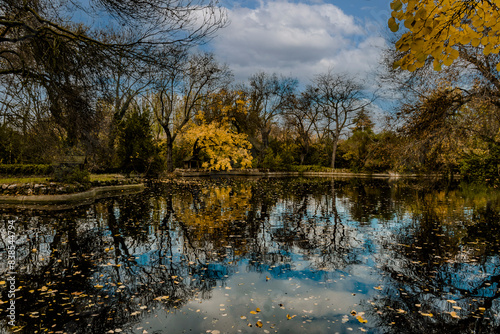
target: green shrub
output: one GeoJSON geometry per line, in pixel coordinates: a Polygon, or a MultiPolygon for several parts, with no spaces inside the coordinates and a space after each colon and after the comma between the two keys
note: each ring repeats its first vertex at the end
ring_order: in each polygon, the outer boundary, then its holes
{"type": "Polygon", "coordinates": [[[60,165],[55,168],[53,176],[53,180],[57,182],[68,183],[80,183],[85,184],[90,182],[90,174],[88,170],[75,166],[60,165]]]}
{"type": "Polygon", "coordinates": [[[49,175],[53,173],[53,166],[46,164],[0,164],[0,174],[3,175],[19,176],[42,175],[49,175]]]}
{"type": "Polygon", "coordinates": [[[161,156],[161,148],[156,145],[152,135],[150,116],[147,110],[141,113],[137,110],[133,110],[125,119],[119,130],[118,139],[118,146],[119,166],[121,170],[127,173],[144,173],[149,177],[156,177],[164,170],[165,159],[161,156]]]}
{"type": "Polygon", "coordinates": [[[291,166],[291,170],[294,171],[302,173],[305,172],[330,172],[335,171],[331,169],[333,168],[317,165],[293,165],[295,166],[291,166]]]}

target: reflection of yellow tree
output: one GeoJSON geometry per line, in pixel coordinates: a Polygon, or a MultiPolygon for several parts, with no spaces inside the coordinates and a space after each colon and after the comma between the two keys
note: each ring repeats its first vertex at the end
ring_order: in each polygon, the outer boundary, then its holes
{"type": "MultiPolygon", "coordinates": [[[[214,249],[227,245],[229,242],[227,238],[234,234],[238,234],[239,229],[245,226],[237,223],[244,223],[250,205],[249,203],[252,196],[251,187],[243,184],[240,188],[235,188],[228,186],[218,186],[202,189],[199,193],[194,192],[173,198],[173,207],[177,220],[183,224],[189,231],[189,236],[192,242],[196,242],[198,246],[211,244],[214,249]]],[[[234,249],[235,255],[244,251],[240,248],[234,249]]]]}

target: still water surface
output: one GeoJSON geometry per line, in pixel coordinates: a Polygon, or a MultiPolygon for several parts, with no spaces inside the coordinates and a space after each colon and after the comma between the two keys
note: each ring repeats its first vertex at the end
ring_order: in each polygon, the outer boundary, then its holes
{"type": "Polygon", "coordinates": [[[406,180],[282,178],[278,179],[204,179],[172,181],[149,188],[141,194],[101,200],[93,204],[62,211],[0,210],[0,259],[1,279],[0,332],[39,333],[416,333],[500,333],[500,193],[496,190],[464,185],[446,186],[428,182],[406,180]],[[16,228],[16,257],[15,328],[9,325],[6,310],[9,302],[6,230],[13,221],[16,228]]]}

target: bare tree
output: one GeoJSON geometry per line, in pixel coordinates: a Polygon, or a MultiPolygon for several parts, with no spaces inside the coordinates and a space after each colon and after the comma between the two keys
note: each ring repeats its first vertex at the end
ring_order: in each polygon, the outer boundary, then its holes
{"type": "Polygon", "coordinates": [[[216,62],[213,55],[206,53],[193,55],[189,56],[183,53],[179,53],[178,57],[172,60],[174,62],[165,71],[158,81],[155,88],[155,93],[152,100],[154,113],[157,120],[165,132],[167,149],[167,172],[173,172],[173,143],[186,125],[193,117],[200,108],[207,95],[225,87],[229,84],[232,78],[232,74],[226,65],[221,65],[216,62]]]}
{"type": "Polygon", "coordinates": [[[297,141],[301,149],[300,158],[300,165],[304,164],[304,161],[310,150],[312,137],[317,128],[319,120],[321,119],[321,111],[318,104],[313,103],[311,95],[304,91],[299,97],[293,97],[290,101],[286,111],[285,118],[287,125],[295,131],[297,141]]]}
{"type": "Polygon", "coordinates": [[[250,113],[256,114],[257,127],[262,139],[262,153],[266,150],[269,144],[269,137],[273,123],[278,115],[282,114],[285,110],[290,98],[292,97],[298,84],[297,79],[289,77],[279,76],[275,74],[270,75],[264,72],[260,72],[249,78],[250,86],[247,90],[251,100],[250,113]]]}
{"type": "MultiPolygon", "coordinates": [[[[91,130],[97,99],[102,96],[112,74],[127,70],[129,74],[144,66],[162,66],[165,48],[189,47],[204,42],[227,23],[225,12],[219,5],[217,0],[58,0],[0,0],[0,76],[12,76],[17,78],[21,89],[27,89],[24,83],[35,82],[44,88],[50,111],[59,125],[65,128],[68,140],[74,142],[91,130]],[[136,66],[123,67],[123,62],[134,62],[136,66]],[[106,23],[106,30],[101,29],[106,23]]],[[[120,98],[114,100],[121,104],[117,110],[120,115],[130,94],[125,94],[125,101],[120,98]]]]}
{"type": "Polygon", "coordinates": [[[332,136],[333,142],[331,163],[331,167],[335,169],[335,161],[337,149],[340,137],[343,133],[352,123],[353,116],[360,110],[373,102],[373,99],[366,99],[362,85],[352,78],[345,74],[336,74],[331,69],[327,73],[318,75],[313,79],[313,85],[308,87],[307,91],[313,99],[313,103],[321,110],[323,121],[323,129],[332,136]]]}

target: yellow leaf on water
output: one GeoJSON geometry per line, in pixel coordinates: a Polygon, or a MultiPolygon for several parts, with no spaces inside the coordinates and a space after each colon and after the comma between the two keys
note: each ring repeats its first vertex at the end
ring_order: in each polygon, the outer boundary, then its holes
{"type": "Polygon", "coordinates": [[[261,309],[260,308],[256,308],[256,312],[261,312],[261,309]]]}
{"type": "Polygon", "coordinates": [[[422,316],[433,317],[433,314],[431,313],[425,313],[421,312],[421,314],[422,316]]]}
{"type": "Polygon", "coordinates": [[[257,312],[252,310],[252,311],[249,312],[252,314],[257,314],[257,312]]]}
{"type": "Polygon", "coordinates": [[[153,299],[159,301],[166,299],[170,298],[168,297],[170,296],[160,296],[153,299]]]}
{"type": "Polygon", "coordinates": [[[451,300],[447,300],[447,302],[455,304],[456,302],[457,301],[451,300]]]}
{"type": "Polygon", "coordinates": [[[361,323],[367,323],[367,320],[361,317],[362,316],[357,316],[356,319],[361,323]]]}
{"type": "Polygon", "coordinates": [[[5,285],[6,283],[6,281],[0,281],[0,285],[5,285]]]}
{"type": "Polygon", "coordinates": [[[257,320],[256,326],[260,328],[264,325],[263,324],[260,320],[258,322],[257,320]]]}
{"type": "Polygon", "coordinates": [[[450,311],[450,315],[454,318],[456,318],[460,319],[460,318],[457,314],[456,312],[452,311],[451,313],[450,311]]]}

